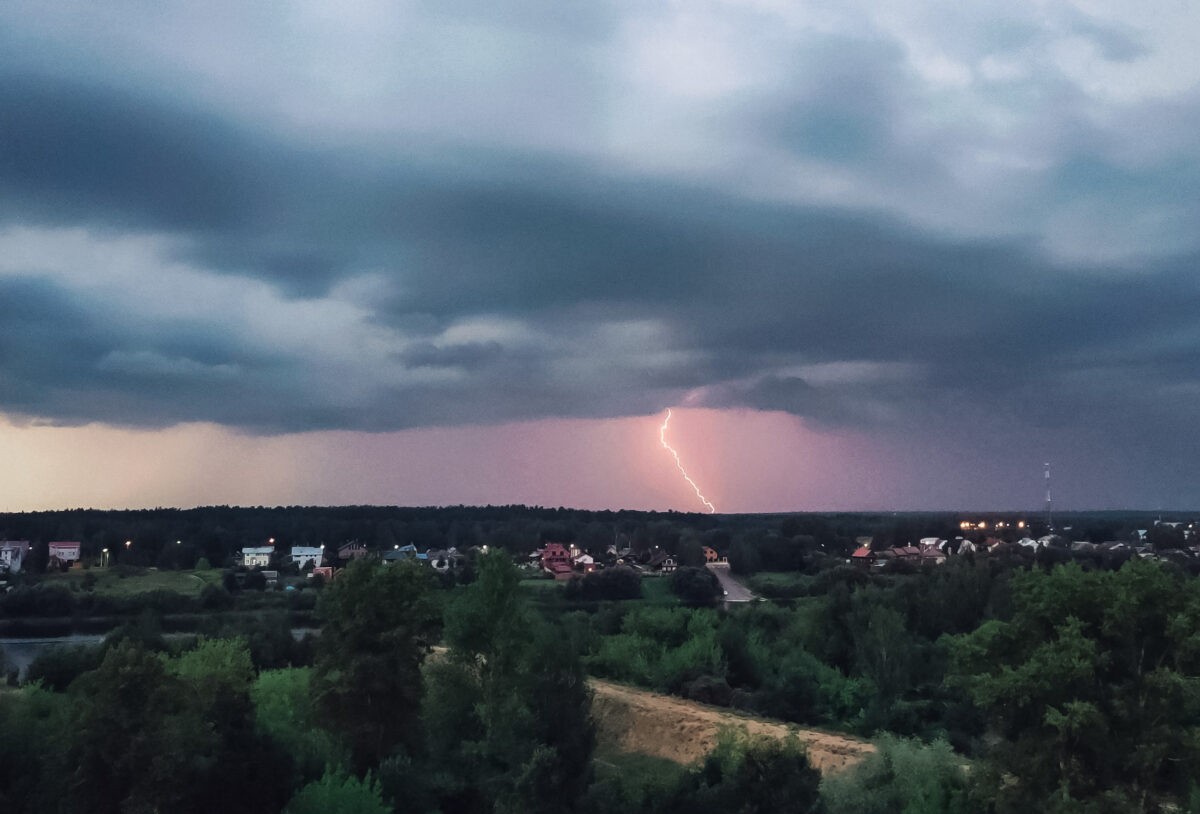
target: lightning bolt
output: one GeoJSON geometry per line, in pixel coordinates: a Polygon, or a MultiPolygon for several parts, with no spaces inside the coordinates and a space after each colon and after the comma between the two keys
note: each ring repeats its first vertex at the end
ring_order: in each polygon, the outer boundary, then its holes
{"type": "Polygon", "coordinates": [[[667,443],[666,432],[673,412],[668,408],[663,422],[660,428],[660,442],[662,447],[671,453],[678,468],[686,482],[692,487],[700,501],[707,507],[710,513],[715,514],[717,509],[702,493],[699,487],[688,474],[682,463],[678,452],[667,443]]]}

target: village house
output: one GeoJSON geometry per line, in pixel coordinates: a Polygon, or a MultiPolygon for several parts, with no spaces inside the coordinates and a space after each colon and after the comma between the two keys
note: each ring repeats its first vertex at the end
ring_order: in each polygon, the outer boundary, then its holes
{"type": "Polygon", "coordinates": [[[944,563],[946,559],[946,555],[943,549],[936,546],[922,547],[920,557],[922,563],[928,563],[936,565],[944,563]]]}
{"type": "Polygon", "coordinates": [[[706,563],[717,563],[720,559],[718,552],[714,549],[708,546],[703,546],[703,551],[706,563]]]}
{"type": "Polygon", "coordinates": [[[671,555],[666,552],[660,551],[655,551],[646,564],[649,569],[662,573],[673,573],[677,567],[676,559],[671,555]]]}
{"type": "Polygon", "coordinates": [[[317,547],[294,546],[290,550],[290,561],[302,570],[308,565],[315,567],[322,565],[324,553],[324,545],[317,547]]]}
{"type": "Polygon", "coordinates": [[[368,546],[356,540],[345,543],[339,547],[337,555],[340,560],[345,561],[367,557],[369,554],[368,546]]]}
{"type": "Polygon", "coordinates": [[[540,560],[542,569],[551,574],[557,579],[569,577],[573,571],[571,554],[562,543],[547,543],[542,550],[540,560]]]}
{"type": "Polygon", "coordinates": [[[57,541],[48,543],[48,551],[49,562],[50,566],[66,567],[78,561],[81,555],[81,543],[70,541],[57,541]]]}
{"type": "Polygon", "coordinates": [[[876,558],[874,553],[868,544],[857,547],[851,557],[852,562],[859,567],[868,567],[874,563],[876,558]]]}
{"type": "Polygon", "coordinates": [[[29,552],[30,541],[0,541],[0,569],[13,573],[20,572],[24,561],[29,552]]]}
{"type": "Polygon", "coordinates": [[[241,550],[241,564],[247,568],[266,568],[270,563],[270,559],[274,551],[273,547],[269,546],[261,546],[259,547],[243,547],[241,550]]]}

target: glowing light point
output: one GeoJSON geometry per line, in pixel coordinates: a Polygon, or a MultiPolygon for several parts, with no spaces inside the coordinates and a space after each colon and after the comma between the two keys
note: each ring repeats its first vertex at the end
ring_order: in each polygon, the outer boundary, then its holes
{"type": "Polygon", "coordinates": [[[702,493],[699,487],[688,474],[682,463],[678,452],[668,444],[665,435],[673,412],[668,407],[664,421],[660,427],[660,442],[663,448],[672,454],[677,467],[685,480],[693,489],[696,495],[712,514],[716,514],[716,508],[702,493]]]}

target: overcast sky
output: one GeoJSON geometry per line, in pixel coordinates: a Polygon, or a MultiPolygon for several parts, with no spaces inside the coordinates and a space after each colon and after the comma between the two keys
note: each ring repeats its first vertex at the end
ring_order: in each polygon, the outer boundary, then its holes
{"type": "Polygon", "coordinates": [[[1200,507],[1200,19],[1188,2],[796,2],[564,2],[557,0],[257,4],[206,2],[0,3],[0,490],[10,509],[227,503],[523,503],[702,510],[657,441],[664,410],[677,407],[669,435],[708,496],[724,511],[848,508],[1036,508],[1043,502],[1041,464],[1050,460],[1063,507],[1200,507]]]}

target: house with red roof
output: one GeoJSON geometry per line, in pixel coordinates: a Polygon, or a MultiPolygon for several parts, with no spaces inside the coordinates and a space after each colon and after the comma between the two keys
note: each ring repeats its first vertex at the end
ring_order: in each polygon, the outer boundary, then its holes
{"type": "Polygon", "coordinates": [[[573,570],[572,555],[562,543],[547,543],[542,550],[541,557],[541,567],[556,578],[568,578],[573,570]]]}

